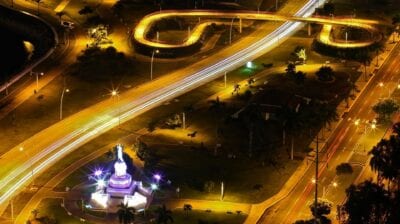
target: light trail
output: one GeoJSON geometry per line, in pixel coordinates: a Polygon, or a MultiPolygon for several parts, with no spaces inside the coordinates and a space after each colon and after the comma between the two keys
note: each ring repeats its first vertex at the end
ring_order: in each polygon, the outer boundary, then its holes
{"type": "Polygon", "coordinates": [[[334,18],[328,17],[312,17],[306,18],[302,15],[286,16],[254,11],[234,11],[234,12],[207,10],[167,10],[165,11],[157,12],[149,15],[143,18],[136,27],[133,36],[136,42],[142,45],[158,49],[172,49],[188,47],[197,43],[201,38],[203,32],[212,22],[209,21],[201,23],[194,28],[190,36],[182,44],[172,44],[155,42],[146,38],[147,34],[150,29],[156,22],[169,17],[198,17],[234,19],[236,18],[252,20],[273,21],[294,21],[324,24],[324,32],[317,37],[325,39],[319,41],[322,43],[342,48],[354,48],[366,46],[373,44],[373,40],[357,43],[347,42],[349,43],[334,42],[330,37],[331,29],[327,28],[333,25],[338,25],[362,28],[372,33],[377,31],[373,25],[379,24],[379,22],[372,20],[338,17],[334,18]]]}
{"type": "MultiPolygon", "coordinates": [[[[1,204],[7,203],[9,199],[31,179],[30,169],[33,169],[33,174],[37,174],[42,172],[60,159],[100,134],[104,133],[118,125],[119,119],[124,120],[130,119],[135,116],[156,107],[165,101],[173,98],[221,76],[223,72],[240,66],[246,62],[259,56],[267,52],[279,44],[277,42],[278,39],[282,41],[301,27],[301,22],[286,22],[268,35],[244,49],[212,65],[182,79],[177,80],[172,84],[154,91],[122,106],[122,107],[113,109],[103,116],[76,130],[46,147],[38,153],[15,169],[0,181],[0,188],[2,193],[0,200],[1,204]],[[40,162],[37,166],[32,166],[40,162]]],[[[294,16],[308,16],[312,14],[316,0],[309,0],[294,16]]]]}

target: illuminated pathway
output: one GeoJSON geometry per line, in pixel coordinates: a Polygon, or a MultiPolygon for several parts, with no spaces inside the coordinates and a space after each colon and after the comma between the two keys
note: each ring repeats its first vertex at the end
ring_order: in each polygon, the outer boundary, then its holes
{"type": "Polygon", "coordinates": [[[351,42],[345,43],[332,41],[330,37],[332,29],[332,25],[338,25],[362,28],[372,33],[377,31],[376,30],[373,25],[379,24],[377,21],[361,19],[347,18],[337,18],[333,19],[329,17],[316,17],[306,18],[299,16],[286,16],[254,11],[245,11],[235,12],[204,10],[168,10],[166,11],[156,12],[145,17],[141,20],[135,29],[134,38],[137,43],[154,48],[161,49],[169,49],[187,47],[196,44],[200,39],[203,32],[207,26],[213,24],[210,21],[204,22],[196,26],[190,36],[182,44],[174,44],[162,43],[147,39],[146,36],[151,27],[158,21],[171,17],[197,17],[234,19],[236,18],[240,19],[240,30],[241,28],[241,19],[253,20],[276,21],[295,21],[324,24],[323,30],[318,37],[320,42],[329,45],[341,48],[352,48],[368,46],[375,42],[373,40],[355,43],[351,42]]]}

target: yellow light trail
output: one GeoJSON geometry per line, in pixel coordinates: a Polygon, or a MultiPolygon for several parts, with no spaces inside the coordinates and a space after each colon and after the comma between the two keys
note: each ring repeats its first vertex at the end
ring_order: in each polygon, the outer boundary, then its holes
{"type": "Polygon", "coordinates": [[[380,24],[378,21],[362,19],[348,18],[315,17],[306,17],[276,15],[264,12],[250,11],[234,11],[234,12],[207,10],[167,10],[150,14],[142,19],[136,27],[133,37],[140,44],[154,48],[163,49],[170,49],[186,47],[196,44],[200,39],[203,32],[207,26],[213,23],[209,21],[201,23],[195,27],[189,38],[186,39],[183,43],[175,44],[162,43],[153,41],[146,38],[147,33],[156,22],[169,17],[203,17],[217,19],[233,19],[235,18],[251,20],[276,21],[294,21],[325,24],[321,33],[318,37],[320,42],[329,45],[341,48],[354,48],[367,46],[373,44],[374,40],[360,42],[356,43],[352,42],[345,43],[332,41],[330,37],[332,25],[338,25],[354,27],[365,29],[371,32],[376,32],[376,28],[372,25],[380,24]]]}

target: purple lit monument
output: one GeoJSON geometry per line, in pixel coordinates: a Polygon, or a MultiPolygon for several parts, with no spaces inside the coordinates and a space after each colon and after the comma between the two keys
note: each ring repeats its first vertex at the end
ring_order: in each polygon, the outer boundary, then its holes
{"type": "Polygon", "coordinates": [[[126,172],[127,168],[125,161],[123,159],[122,147],[121,145],[117,145],[117,160],[114,165],[115,173],[110,177],[106,191],[109,194],[113,197],[123,197],[126,195],[131,195],[135,189],[136,185],[136,184],[132,179],[131,175],[126,172]]]}

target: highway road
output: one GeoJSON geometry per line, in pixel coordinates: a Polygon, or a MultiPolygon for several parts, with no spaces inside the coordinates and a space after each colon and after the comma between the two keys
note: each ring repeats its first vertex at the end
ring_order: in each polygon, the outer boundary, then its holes
{"type": "MultiPolygon", "coordinates": [[[[118,125],[119,121],[123,122],[157,106],[163,102],[174,98],[222,75],[224,71],[233,69],[265,53],[279,44],[278,40],[283,40],[300,28],[302,23],[296,22],[285,22],[276,29],[271,29],[271,24],[264,25],[252,35],[243,38],[231,46],[189,67],[175,72],[121,94],[117,102],[111,99],[99,103],[77,113],[45,129],[11,149],[2,156],[0,175],[0,199],[1,211],[3,211],[11,197],[26,186],[32,180],[32,172],[36,176],[50,167],[66,155],[85,143],[118,125]],[[270,34],[265,36],[266,30],[272,30],[270,34]],[[20,152],[22,146],[25,153],[20,152]]],[[[282,10],[286,14],[292,14],[296,12],[295,16],[308,16],[312,14],[317,1],[294,0],[292,4],[286,4],[282,10]]]]}
{"type": "MultiPolygon", "coordinates": [[[[373,127],[371,122],[376,116],[371,107],[381,99],[388,97],[393,90],[397,88],[400,77],[400,62],[396,59],[400,54],[400,47],[398,43],[379,71],[370,81],[365,90],[354,103],[346,116],[335,131],[327,141],[326,147],[321,153],[320,160],[319,171],[318,197],[326,199],[330,201],[334,204],[330,217],[332,221],[337,222],[336,217],[336,205],[341,204],[345,198],[345,189],[356,180],[362,169],[369,160],[368,152],[383,136],[390,124],[373,127]],[[342,177],[336,175],[335,170],[336,166],[344,162],[349,162],[353,165],[354,171],[353,175],[342,177]],[[383,85],[379,85],[382,81],[383,85]]],[[[265,223],[290,224],[300,219],[308,219],[312,218],[311,213],[308,206],[314,201],[315,184],[311,181],[315,176],[315,164],[310,160],[311,165],[301,180],[296,186],[289,196],[270,209],[266,211],[262,218],[258,223],[265,223]]]]}
{"type": "Polygon", "coordinates": [[[287,16],[280,14],[272,14],[267,12],[249,11],[233,11],[197,10],[167,10],[164,11],[153,13],[143,18],[136,27],[133,36],[136,41],[141,44],[147,46],[157,49],[170,49],[190,46],[196,44],[201,38],[203,32],[207,26],[214,23],[208,19],[233,19],[239,19],[239,30],[241,30],[241,20],[244,19],[249,20],[272,21],[297,21],[301,22],[325,24],[323,31],[318,37],[322,43],[333,46],[342,48],[346,47],[351,48],[362,47],[370,45],[376,41],[374,40],[364,41],[359,43],[351,42],[344,43],[335,41],[330,38],[332,29],[332,25],[338,25],[362,28],[374,34],[377,30],[373,25],[379,24],[379,22],[372,20],[338,17],[333,19],[330,17],[303,17],[303,15],[287,16]],[[205,18],[204,22],[200,22],[193,30],[185,41],[179,44],[173,44],[158,42],[147,38],[147,34],[151,27],[157,22],[168,17],[186,17],[205,18]]]}

